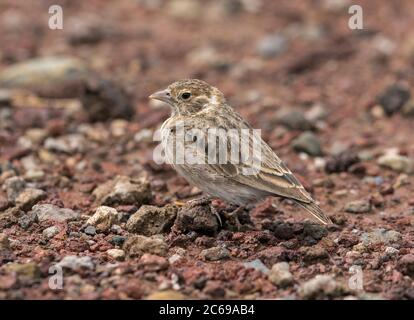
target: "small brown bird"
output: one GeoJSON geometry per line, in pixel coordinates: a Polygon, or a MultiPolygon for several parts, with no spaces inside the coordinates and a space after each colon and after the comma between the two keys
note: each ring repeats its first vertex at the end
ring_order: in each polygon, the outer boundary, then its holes
{"type": "MultiPolygon", "coordinates": [[[[233,129],[239,132],[244,129],[253,130],[250,125],[227,104],[224,95],[216,88],[211,86],[203,81],[195,79],[176,81],[163,90],[152,94],[149,98],[158,100],[168,103],[172,108],[171,117],[166,120],[161,127],[162,143],[164,147],[166,157],[179,174],[210,196],[215,198],[219,198],[231,204],[242,206],[256,202],[268,196],[276,196],[291,199],[305,209],[322,224],[328,224],[332,223],[292,173],[266,143],[259,136],[260,157],[255,157],[261,161],[230,161],[231,145],[228,141],[218,146],[225,149],[228,157],[223,161],[210,161],[211,152],[217,157],[213,159],[220,158],[216,146],[210,149],[211,143],[210,139],[206,144],[200,143],[200,133],[206,137],[211,130],[219,128],[229,133],[233,129]],[[187,154],[195,156],[196,160],[205,161],[185,161],[187,154]],[[184,156],[179,146],[182,139],[184,147],[184,156]],[[192,132],[192,137],[188,138],[188,132],[192,132]],[[179,133],[181,126],[183,135],[179,133]]],[[[252,149],[252,136],[238,140],[242,144],[247,139],[249,147],[248,154],[252,149]]]]}

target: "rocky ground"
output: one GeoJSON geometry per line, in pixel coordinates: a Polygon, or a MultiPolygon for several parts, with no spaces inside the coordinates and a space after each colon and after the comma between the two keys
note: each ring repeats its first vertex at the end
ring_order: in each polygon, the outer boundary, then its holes
{"type": "Polygon", "coordinates": [[[258,0],[198,1],[41,1],[31,2],[6,0],[0,3],[0,203],[0,299],[311,299],[414,299],[414,183],[414,97],[414,64],[413,1],[360,1],[364,11],[364,30],[349,30],[349,1],[262,1],[258,0]],[[233,106],[257,128],[261,128],[263,136],[331,216],[336,225],[326,228],[312,223],[303,211],[286,200],[269,199],[238,215],[241,227],[224,215],[235,209],[217,200],[214,204],[224,220],[221,227],[207,205],[190,208],[181,204],[201,194],[167,166],[153,162],[153,133],[168,115],[169,109],[146,99],[149,94],[184,76],[203,79],[220,88],[233,106]],[[59,2],[64,10],[64,30],[48,30],[48,6],[59,2]],[[362,290],[353,284],[360,274],[362,270],[362,290]]]}

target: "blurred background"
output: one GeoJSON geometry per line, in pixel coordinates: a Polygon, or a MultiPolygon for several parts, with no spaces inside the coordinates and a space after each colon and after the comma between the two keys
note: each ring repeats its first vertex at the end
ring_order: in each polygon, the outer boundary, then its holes
{"type": "MultiPolygon", "coordinates": [[[[152,161],[153,133],[170,114],[169,108],[148,99],[148,95],[181,78],[199,78],[219,88],[232,106],[256,128],[262,129],[263,137],[321,203],[338,224],[348,218],[349,233],[356,223],[360,227],[384,223],[402,232],[409,229],[414,204],[412,178],[414,167],[414,101],[412,97],[414,80],[414,0],[357,1],[363,10],[363,30],[351,30],[347,24],[352,15],[347,12],[353,2],[346,0],[220,0],[206,0],[34,1],[0,0],[0,185],[0,212],[14,207],[13,186],[4,182],[16,175],[39,190],[22,200],[21,207],[28,211],[34,203],[41,201],[91,214],[96,206],[93,190],[118,174],[133,177],[145,177],[151,185],[153,197],[150,203],[159,206],[198,195],[200,191],[190,186],[167,166],[157,165],[152,161]],[[63,10],[63,30],[50,30],[50,5],[60,5],[63,10]],[[356,199],[362,199],[362,203],[352,203],[350,211],[386,213],[366,216],[343,215],[343,208],[356,199]]],[[[30,234],[6,223],[5,214],[0,225],[9,233],[20,232],[21,242],[30,248],[30,234]]],[[[282,208],[286,217],[299,220],[296,208],[283,201],[282,208]]],[[[269,205],[257,209],[251,216],[262,219],[275,210],[269,205]]],[[[122,202],[119,211],[125,213],[123,222],[138,208],[122,202]]],[[[73,254],[85,251],[78,244],[64,248],[56,243],[54,250],[66,250],[73,254]]],[[[138,298],[145,296],[150,290],[138,291],[129,295],[138,298]]],[[[261,297],[272,297],[271,290],[259,289],[261,297]]],[[[108,246],[108,242],[91,252],[96,256],[108,246]]],[[[30,257],[29,250],[21,250],[16,257],[30,257]]],[[[373,292],[384,292],[384,287],[376,288],[374,280],[371,288],[373,292]]],[[[58,294],[44,291],[45,296],[58,294]]]]}

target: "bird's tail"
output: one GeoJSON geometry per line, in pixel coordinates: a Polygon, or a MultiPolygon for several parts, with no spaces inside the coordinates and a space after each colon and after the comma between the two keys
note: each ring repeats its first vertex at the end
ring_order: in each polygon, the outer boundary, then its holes
{"type": "Polygon", "coordinates": [[[324,224],[322,225],[332,224],[332,222],[330,219],[322,210],[317,204],[313,202],[309,203],[299,202],[301,201],[296,201],[296,203],[306,210],[308,212],[315,218],[317,219],[319,223],[324,224]]]}

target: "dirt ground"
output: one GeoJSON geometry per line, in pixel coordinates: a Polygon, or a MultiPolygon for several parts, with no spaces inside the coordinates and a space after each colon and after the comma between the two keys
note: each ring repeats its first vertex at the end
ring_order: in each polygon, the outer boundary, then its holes
{"type": "Polygon", "coordinates": [[[359,1],[363,9],[363,30],[351,30],[348,26],[350,1],[235,0],[221,1],[172,0],[100,1],[0,1],[0,299],[414,299],[414,177],[414,89],[414,1],[359,1]],[[224,221],[221,227],[207,205],[188,209],[183,203],[201,194],[165,164],[155,164],[153,133],[169,115],[169,108],[147,99],[148,95],[181,78],[199,78],[221,89],[230,104],[252,124],[317,200],[336,225],[326,228],[313,223],[302,210],[286,199],[268,199],[238,214],[241,226],[227,216],[234,208],[218,200],[213,203],[224,221]],[[63,10],[63,31],[48,28],[50,5],[59,4],[63,10]]]}

